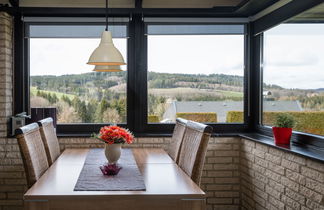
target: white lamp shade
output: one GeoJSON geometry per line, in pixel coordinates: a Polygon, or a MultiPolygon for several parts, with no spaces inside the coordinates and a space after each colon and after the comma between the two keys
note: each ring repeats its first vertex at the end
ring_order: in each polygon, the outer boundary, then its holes
{"type": "Polygon", "coordinates": [[[119,72],[123,71],[120,67],[119,65],[104,66],[100,65],[96,65],[94,69],[93,70],[93,71],[100,72],[119,72]]]}
{"type": "Polygon", "coordinates": [[[96,65],[102,65],[106,66],[115,65],[126,65],[126,63],[125,63],[122,55],[119,51],[114,45],[112,39],[112,35],[110,31],[104,31],[102,34],[100,43],[99,45],[94,51],[91,55],[87,64],[96,65]]]}

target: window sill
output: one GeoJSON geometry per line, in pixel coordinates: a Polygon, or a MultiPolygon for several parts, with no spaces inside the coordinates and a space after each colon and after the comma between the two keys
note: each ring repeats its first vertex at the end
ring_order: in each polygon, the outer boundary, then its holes
{"type": "Polygon", "coordinates": [[[292,142],[291,145],[276,145],[273,138],[268,136],[262,135],[258,133],[242,133],[244,134],[239,134],[240,137],[248,139],[253,141],[256,142],[267,145],[271,147],[275,148],[301,156],[315,160],[319,161],[324,162],[324,148],[310,148],[304,145],[295,143],[296,142],[292,142]]]}

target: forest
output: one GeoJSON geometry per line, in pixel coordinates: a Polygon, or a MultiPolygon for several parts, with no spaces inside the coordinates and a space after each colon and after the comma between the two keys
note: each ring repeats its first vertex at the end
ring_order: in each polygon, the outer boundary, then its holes
{"type": "MultiPolygon", "coordinates": [[[[119,123],[126,122],[126,90],[127,72],[108,73],[94,72],[91,73],[56,76],[44,75],[46,76],[31,76],[30,90],[31,98],[31,107],[56,107],[58,114],[58,123],[100,123],[104,122],[115,123],[119,123]]],[[[158,116],[161,120],[163,114],[172,101],[239,101],[243,100],[243,94],[244,80],[242,76],[219,74],[212,74],[208,75],[200,74],[176,74],[148,72],[148,115],[153,115],[158,116]]],[[[299,100],[304,110],[324,110],[324,92],[322,89],[314,90],[286,89],[276,85],[264,84],[264,89],[272,93],[264,99],[268,100],[299,100]]]]}

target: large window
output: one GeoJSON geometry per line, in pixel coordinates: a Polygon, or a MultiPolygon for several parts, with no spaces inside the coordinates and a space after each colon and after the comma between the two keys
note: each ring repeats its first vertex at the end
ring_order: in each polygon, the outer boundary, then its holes
{"type": "MultiPolygon", "coordinates": [[[[31,25],[28,27],[29,35],[29,52],[30,58],[29,62],[30,76],[30,104],[31,108],[44,108],[54,107],[57,111],[57,119],[59,124],[72,123],[125,123],[127,114],[126,101],[126,97],[127,71],[115,73],[99,72],[92,72],[94,66],[86,64],[91,53],[99,45],[101,32],[104,30],[104,26],[100,25],[83,26],[69,25],[31,25]]],[[[115,46],[120,50],[126,60],[127,52],[126,25],[114,25],[109,28],[113,33],[115,46]]]]}
{"type": "Polygon", "coordinates": [[[215,25],[211,24],[183,25],[170,25],[152,24],[147,26],[148,60],[148,123],[174,123],[176,118],[180,117],[196,121],[207,123],[244,123],[244,101],[244,25],[215,25]]]}
{"type": "Polygon", "coordinates": [[[313,24],[309,23],[282,24],[264,33],[264,54],[263,77],[263,125],[273,125],[275,117],[279,112],[286,112],[294,116],[297,122],[295,130],[308,133],[324,135],[324,40],[324,24],[316,23],[313,24]]]}
{"type": "Polygon", "coordinates": [[[22,103],[15,103],[15,113],[26,111],[33,114],[45,111],[56,112],[58,134],[64,136],[76,135],[85,136],[97,131],[101,126],[109,124],[119,124],[132,130],[136,135],[159,134],[167,134],[172,132],[176,117],[212,124],[215,132],[234,132],[246,130],[247,124],[247,107],[246,88],[247,74],[245,62],[247,49],[246,23],[219,23],[213,18],[200,18],[198,23],[184,18],[143,18],[135,15],[132,19],[119,17],[117,22],[110,19],[109,29],[112,33],[114,43],[123,55],[127,63],[123,72],[93,72],[94,66],[86,64],[90,55],[99,43],[101,34],[105,27],[101,18],[88,18],[84,19],[49,17],[42,19],[35,17],[25,18],[24,43],[24,69],[17,68],[17,72],[29,76],[21,82],[17,80],[16,95],[17,100],[23,97],[22,103]],[[165,23],[165,19],[172,22],[165,23]]]}

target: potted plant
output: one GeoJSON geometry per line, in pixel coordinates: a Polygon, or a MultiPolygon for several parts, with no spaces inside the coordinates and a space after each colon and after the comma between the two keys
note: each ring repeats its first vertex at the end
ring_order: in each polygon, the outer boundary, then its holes
{"type": "Polygon", "coordinates": [[[274,136],[275,142],[275,144],[284,144],[288,145],[290,144],[290,140],[292,133],[292,129],[295,125],[296,124],[295,120],[293,116],[286,113],[281,113],[276,116],[275,126],[273,127],[272,128],[274,136]]]}

